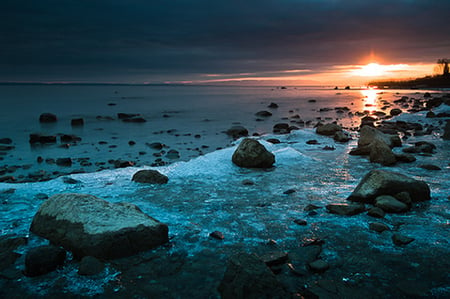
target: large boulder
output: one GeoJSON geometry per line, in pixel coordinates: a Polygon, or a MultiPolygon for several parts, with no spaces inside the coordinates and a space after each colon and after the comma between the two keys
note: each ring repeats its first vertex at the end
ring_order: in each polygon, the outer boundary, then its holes
{"type": "Polygon", "coordinates": [[[347,199],[351,201],[369,203],[373,203],[378,196],[385,195],[390,195],[394,196],[400,192],[404,192],[408,193],[412,201],[415,202],[430,200],[430,188],[425,182],[413,179],[399,173],[385,171],[383,170],[372,170],[364,176],[361,181],[347,199]]]}
{"type": "Polygon", "coordinates": [[[358,147],[360,147],[369,146],[374,140],[378,140],[383,141],[391,148],[399,146],[401,146],[401,140],[398,135],[391,135],[385,134],[375,128],[374,128],[370,126],[365,126],[361,128],[360,133],[360,137],[358,141],[358,147]]]}
{"type": "Polygon", "coordinates": [[[271,153],[261,144],[257,141],[253,139],[245,138],[240,144],[233,154],[232,158],[232,162],[238,166],[248,168],[267,168],[271,167],[275,162],[275,156],[271,153]]]}
{"type": "Polygon", "coordinates": [[[370,157],[370,162],[375,163],[380,163],[381,165],[388,166],[395,164],[397,161],[395,154],[393,153],[391,149],[384,141],[375,139],[371,144],[370,147],[369,159],[370,157]]]}
{"type": "Polygon", "coordinates": [[[168,177],[162,174],[155,170],[140,170],[133,175],[132,180],[133,181],[140,183],[157,184],[164,184],[168,182],[168,177]]]}
{"type": "Polygon", "coordinates": [[[62,246],[68,250],[72,251],[75,257],[92,256],[102,259],[108,259],[129,256],[141,251],[148,250],[168,242],[168,226],[145,214],[136,205],[125,203],[113,204],[91,195],[83,194],[57,194],[45,201],[40,207],[33,219],[30,230],[34,233],[49,240],[54,244],[62,246]]]}
{"type": "Polygon", "coordinates": [[[221,298],[226,299],[269,298],[289,298],[291,297],[266,264],[254,254],[242,253],[233,256],[229,259],[226,271],[222,280],[218,288],[221,298]]]}

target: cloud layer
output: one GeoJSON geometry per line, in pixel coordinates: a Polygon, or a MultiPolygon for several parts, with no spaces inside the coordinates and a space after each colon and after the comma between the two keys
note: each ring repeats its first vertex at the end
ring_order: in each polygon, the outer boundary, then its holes
{"type": "Polygon", "coordinates": [[[387,63],[433,63],[437,58],[450,56],[450,28],[448,24],[449,0],[391,0],[368,1],[346,0],[231,0],[222,2],[199,0],[131,0],[127,1],[111,0],[47,0],[35,1],[7,0],[0,13],[0,81],[15,80],[69,80],[82,81],[157,82],[201,79],[206,74],[277,73],[284,70],[298,70],[319,73],[336,65],[367,63],[366,58],[372,53],[387,63]]]}

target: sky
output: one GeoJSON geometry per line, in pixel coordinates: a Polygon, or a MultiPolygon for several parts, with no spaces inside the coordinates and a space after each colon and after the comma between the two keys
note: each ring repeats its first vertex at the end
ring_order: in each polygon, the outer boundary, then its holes
{"type": "Polygon", "coordinates": [[[231,0],[226,1],[198,0],[2,0],[0,15],[0,82],[81,82],[150,83],[245,84],[270,85],[361,84],[376,78],[408,78],[433,74],[435,62],[440,58],[450,58],[450,27],[448,23],[450,0],[231,0]]]}

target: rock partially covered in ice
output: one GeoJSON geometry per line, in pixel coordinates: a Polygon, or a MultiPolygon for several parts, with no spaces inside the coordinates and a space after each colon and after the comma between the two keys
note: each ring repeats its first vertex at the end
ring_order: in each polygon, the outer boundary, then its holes
{"type": "Polygon", "coordinates": [[[267,168],[271,167],[275,162],[275,156],[271,153],[261,144],[257,141],[253,139],[245,138],[240,144],[233,154],[232,158],[232,162],[238,166],[248,168],[267,168]]]}
{"type": "Polygon", "coordinates": [[[140,170],[133,175],[132,180],[133,181],[140,183],[157,184],[164,184],[168,182],[168,177],[155,170],[140,170]]]}
{"type": "Polygon", "coordinates": [[[385,195],[390,195],[394,196],[400,192],[404,192],[408,193],[412,201],[415,202],[430,200],[430,189],[426,182],[413,179],[399,173],[385,171],[383,170],[373,170],[366,174],[352,193],[347,199],[351,201],[370,203],[373,203],[378,196],[385,195]]]}
{"type": "Polygon", "coordinates": [[[254,254],[241,253],[232,256],[228,262],[227,268],[223,278],[218,288],[221,298],[226,299],[234,299],[238,298],[242,299],[247,298],[290,298],[291,296],[277,279],[266,264],[254,254]]]}
{"type": "Polygon", "coordinates": [[[34,248],[27,252],[25,259],[25,269],[24,273],[28,276],[37,276],[45,274],[53,271],[57,269],[58,267],[63,265],[66,258],[66,251],[62,248],[51,245],[47,245],[34,248]]]}
{"type": "Polygon", "coordinates": [[[316,130],[316,133],[320,135],[330,136],[334,136],[336,132],[342,131],[341,125],[340,127],[339,125],[332,123],[328,123],[330,124],[326,124],[318,126],[316,130]]]}
{"type": "Polygon", "coordinates": [[[129,256],[141,251],[148,250],[168,242],[168,226],[145,214],[136,205],[125,203],[113,204],[91,195],[83,194],[59,194],[51,197],[42,204],[33,219],[30,230],[34,233],[49,240],[54,244],[59,245],[73,252],[76,257],[93,256],[102,259],[108,259],[129,256]]]}

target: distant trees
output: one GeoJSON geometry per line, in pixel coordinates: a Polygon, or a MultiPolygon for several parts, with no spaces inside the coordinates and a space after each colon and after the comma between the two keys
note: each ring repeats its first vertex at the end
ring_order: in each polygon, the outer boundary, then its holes
{"type": "Polygon", "coordinates": [[[443,59],[438,59],[437,62],[439,70],[441,70],[443,75],[445,76],[449,76],[449,65],[450,59],[446,58],[441,58],[443,59]]]}

